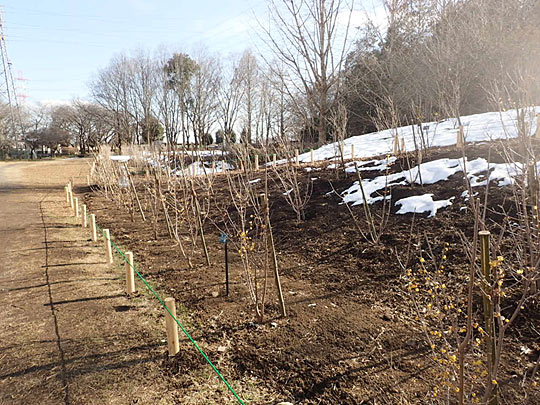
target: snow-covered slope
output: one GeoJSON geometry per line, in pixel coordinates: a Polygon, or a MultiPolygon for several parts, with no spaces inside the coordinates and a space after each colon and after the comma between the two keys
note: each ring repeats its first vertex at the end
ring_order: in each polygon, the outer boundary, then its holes
{"type": "MultiPolygon", "coordinates": [[[[415,150],[414,134],[416,134],[416,142],[419,143],[419,129],[416,125],[413,132],[413,126],[408,126],[347,138],[344,142],[344,159],[351,159],[351,145],[354,145],[354,158],[367,158],[392,153],[396,131],[400,140],[403,139],[406,152],[415,150]]],[[[505,112],[491,112],[461,117],[466,142],[474,142],[513,138],[517,136],[517,110],[509,110],[505,112]]],[[[428,147],[438,147],[455,145],[457,140],[458,126],[457,119],[449,119],[439,122],[430,122],[422,124],[428,147]]],[[[331,143],[313,151],[315,161],[328,160],[339,156],[339,143],[331,143]]],[[[528,117],[531,135],[536,131],[536,121],[533,110],[532,114],[528,117]]],[[[307,152],[299,156],[299,160],[306,163],[311,161],[311,154],[307,152]]],[[[536,107],[535,112],[540,112],[540,107],[536,107]]]]}

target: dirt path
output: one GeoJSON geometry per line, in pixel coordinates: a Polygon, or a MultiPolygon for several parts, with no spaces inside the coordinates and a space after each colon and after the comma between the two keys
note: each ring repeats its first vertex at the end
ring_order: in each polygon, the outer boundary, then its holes
{"type": "Polygon", "coordinates": [[[128,299],[123,292],[122,272],[118,266],[106,266],[100,244],[91,243],[88,231],[81,228],[66,206],[62,187],[72,175],[79,184],[84,181],[88,165],[83,159],[30,163],[0,163],[0,347],[0,404],[166,404],[175,402],[175,391],[167,389],[167,382],[163,379],[161,365],[166,349],[156,307],[147,307],[145,298],[128,299]]]}

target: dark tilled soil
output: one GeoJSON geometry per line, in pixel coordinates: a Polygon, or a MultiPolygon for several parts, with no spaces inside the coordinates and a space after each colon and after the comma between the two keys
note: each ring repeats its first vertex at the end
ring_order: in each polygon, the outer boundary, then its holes
{"type": "MultiPolygon", "coordinates": [[[[460,274],[468,271],[468,259],[463,250],[462,238],[470,238],[473,230],[469,204],[459,196],[466,188],[462,174],[457,174],[445,182],[424,187],[399,186],[392,189],[392,201],[411,195],[433,193],[436,200],[456,197],[451,207],[439,211],[434,219],[423,215],[395,215],[396,207],[392,209],[378,243],[372,243],[362,237],[349,212],[332,190],[343,191],[356,180],[356,175],[338,178],[335,171],[324,169],[302,175],[302,180],[317,176],[310,202],[305,211],[306,221],[297,223],[293,212],[282,196],[283,191],[275,181],[269,181],[272,223],[288,316],[281,319],[273,279],[269,278],[269,294],[264,323],[257,323],[244,281],[240,259],[235,249],[230,249],[231,294],[226,298],[224,288],[223,245],[218,242],[219,230],[224,220],[219,211],[210,211],[205,226],[212,266],[206,266],[199,244],[193,249],[185,232],[184,245],[190,253],[194,268],[189,267],[174,240],[169,238],[162,217],[159,224],[159,237],[155,240],[150,220],[144,224],[137,215],[133,222],[125,208],[115,205],[96,190],[81,189],[90,208],[102,226],[110,228],[114,239],[122,246],[135,252],[135,261],[150,282],[166,295],[174,296],[182,307],[179,316],[193,336],[226,376],[245,385],[249,380],[275,394],[253,398],[252,403],[270,403],[287,400],[296,403],[311,404],[412,403],[423,404],[438,400],[432,397],[434,382],[439,376],[432,359],[431,350],[418,323],[410,320],[410,308],[403,279],[404,269],[414,265],[426,252],[438,256],[447,242],[449,247],[446,272],[460,274]]],[[[540,348],[538,344],[540,322],[537,307],[525,309],[507,343],[508,361],[502,372],[501,384],[505,385],[505,404],[524,399],[524,390],[519,387],[523,361],[531,361],[540,348]],[[522,343],[534,351],[524,358],[519,350],[522,343]]],[[[186,369],[202,373],[206,366],[184,338],[182,353],[162,365],[169,375],[174,375],[179,392],[194,383],[193,371],[186,375],[186,369]]],[[[513,197],[509,190],[494,187],[490,195],[490,211],[487,216],[488,225],[496,228],[503,218],[501,206],[511,211],[513,197]]],[[[467,149],[468,158],[484,157],[492,162],[504,162],[500,149],[478,144],[467,149]]],[[[219,175],[213,185],[215,201],[228,202],[227,180],[219,175]]],[[[446,148],[433,150],[424,161],[446,157],[459,158],[462,152],[446,148]]],[[[414,156],[398,160],[392,171],[400,171],[414,164],[414,156]]],[[[351,207],[362,229],[367,229],[363,208],[351,207]]],[[[381,203],[371,208],[378,224],[384,212],[381,203]]],[[[540,391],[534,389],[528,393],[530,403],[540,403],[540,391]]],[[[142,196],[143,177],[135,179],[142,196]]],[[[364,179],[381,173],[362,172],[364,179]]],[[[478,189],[481,202],[484,193],[478,189]]]]}

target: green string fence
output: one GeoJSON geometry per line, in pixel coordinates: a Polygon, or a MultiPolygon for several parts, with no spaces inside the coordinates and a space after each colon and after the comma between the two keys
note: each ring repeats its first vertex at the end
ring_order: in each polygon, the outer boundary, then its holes
{"type": "MultiPolygon", "coordinates": [[[[217,375],[223,382],[227,386],[228,390],[232,393],[239,403],[245,405],[245,403],[239,396],[215,366],[193,338],[175,316],[171,312],[165,304],[163,300],[160,296],[150,285],[143,275],[138,271],[134,265],[129,262],[125,255],[112,240],[112,239],[108,239],[116,251],[122,258],[124,262],[129,264],[129,265],[162,306],[168,313],[199,352],[217,375]]],[[[105,239],[107,239],[103,230],[100,226],[96,224],[96,228],[98,229],[105,239]]],[[[89,217],[88,213],[86,217],[89,217]]]]}

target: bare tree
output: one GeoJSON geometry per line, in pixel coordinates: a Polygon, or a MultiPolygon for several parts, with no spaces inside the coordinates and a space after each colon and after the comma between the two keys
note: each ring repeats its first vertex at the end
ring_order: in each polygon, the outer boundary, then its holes
{"type": "Polygon", "coordinates": [[[240,60],[234,57],[230,57],[228,63],[222,68],[222,79],[218,94],[218,110],[219,118],[218,120],[223,132],[223,139],[224,143],[228,142],[228,136],[234,132],[234,128],[237,121],[242,101],[244,97],[244,87],[240,85],[242,80],[241,75],[240,60]]]}
{"type": "Polygon", "coordinates": [[[245,115],[243,122],[243,126],[245,130],[245,139],[241,139],[241,141],[247,144],[251,144],[253,141],[252,136],[254,108],[258,76],[258,66],[256,57],[251,50],[247,49],[243,54],[239,63],[238,69],[239,73],[240,83],[242,87],[243,103],[242,109],[245,115]]]}
{"type": "Polygon", "coordinates": [[[130,114],[129,95],[130,78],[129,77],[129,59],[124,55],[119,55],[112,59],[109,66],[99,71],[96,77],[91,81],[90,85],[91,93],[95,101],[113,114],[114,140],[117,147],[121,149],[123,143],[128,142],[132,142],[134,131],[134,124],[132,115],[130,114]]]}
{"type": "Polygon", "coordinates": [[[301,108],[297,108],[297,113],[303,116],[306,126],[315,128],[318,133],[318,143],[323,144],[327,140],[329,129],[328,120],[340,82],[340,74],[347,50],[350,19],[353,3],[347,6],[345,0],[270,0],[269,4],[272,26],[263,26],[268,43],[287,70],[284,82],[284,89],[289,98],[296,100],[299,96],[306,101],[308,116],[301,108]],[[346,25],[341,24],[345,15],[346,25]]]}

